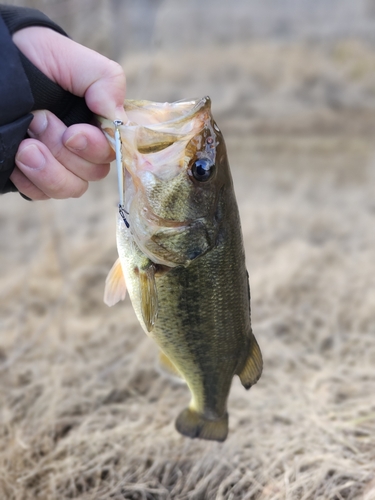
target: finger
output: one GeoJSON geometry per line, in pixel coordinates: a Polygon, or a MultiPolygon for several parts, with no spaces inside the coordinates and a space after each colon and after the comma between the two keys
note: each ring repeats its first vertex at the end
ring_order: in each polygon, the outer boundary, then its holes
{"type": "Polygon", "coordinates": [[[13,41],[25,56],[41,71],[51,79],[65,89],[78,96],[85,96],[88,107],[95,113],[112,120],[120,119],[126,124],[127,118],[123,106],[126,88],[126,82],[123,70],[119,64],[86,47],[79,44],[48,28],[34,26],[25,28],[16,32],[13,36],[13,41]]]}
{"type": "Polygon", "coordinates": [[[78,124],[68,127],[63,135],[62,140],[64,146],[72,152],[90,162],[97,164],[104,164],[109,163],[115,159],[115,153],[109,144],[103,133],[96,127],[88,124],[78,124]]]}
{"type": "MultiPolygon", "coordinates": [[[[29,127],[28,131],[30,136],[46,145],[49,150],[59,163],[76,175],[86,181],[95,181],[101,179],[107,175],[109,171],[109,163],[94,164],[83,157],[92,154],[88,152],[90,145],[93,141],[90,137],[82,136],[79,140],[87,141],[87,145],[83,150],[80,155],[66,148],[63,142],[63,135],[67,132],[67,128],[53,113],[43,110],[34,112],[34,118],[29,127]]],[[[88,128],[94,130],[99,133],[101,139],[105,139],[102,133],[94,127],[87,125],[88,128]]],[[[105,150],[104,160],[108,160],[109,147],[107,143],[105,150]]],[[[101,161],[101,157],[95,161],[101,161]]],[[[97,133],[93,135],[97,138],[97,133]]]]}
{"type": "Polygon", "coordinates": [[[45,200],[51,198],[45,194],[30,181],[17,167],[15,167],[10,177],[10,179],[16,187],[20,193],[24,194],[24,195],[33,200],[45,200]]]}
{"type": "MultiPolygon", "coordinates": [[[[60,199],[72,197],[80,197],[87,189],[88,183],[68,170],[60,163],[55,158],[44,144],[33,139],[25,139],[21,144],[18,150],[15,161],[18,168],[28,180],[48,197],[60,199]]],[[[24,194],[29,195],[25,192],[24,194]]]]}

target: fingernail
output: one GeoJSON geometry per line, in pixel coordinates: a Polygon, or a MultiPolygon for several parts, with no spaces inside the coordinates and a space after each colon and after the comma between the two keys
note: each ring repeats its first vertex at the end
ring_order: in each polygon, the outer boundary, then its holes
{"type": "Polygon", "coordinates": [[[122,120],[124,124],[128,122],[128,118],[126,114],[123,106],[119,106],[117,107],[116,108],[116,114],[115,119],[120,119],[122,120]]]}
{"type": "Polygon", "coordinates": [[[20,152],[16,156],[16,161],[26,167],[33,169],[40,169],[44,166],[46,161],[44,156],[36,145],[33,144],[26,147],[20,152]]]}
{"type": "Polygon", "coordinates": [[[45,112],[43,111],[37,111],[35,112],[34,113],[34,117],[32,121],[29,126],[28,131],[29,136],[33,138],[37,137],[43,133],[46,129],[48,124],[47,116],[45,112]]]}
{"type": "Polygon", "coordinates": [[[79,133],[70,137],[65,143],[65,146],[69,149],[75,151],[80,151],[85,150],[88,144],[88,141],[85,135],[79,133]]]}

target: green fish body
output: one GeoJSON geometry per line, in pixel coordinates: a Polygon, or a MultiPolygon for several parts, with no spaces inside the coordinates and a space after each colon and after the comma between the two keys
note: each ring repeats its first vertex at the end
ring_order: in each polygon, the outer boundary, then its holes
{"type": "MultiPolygon", "coordinates": [[[[259,379],[262,369],[262,355],[251,329],[250,308],[250,293],[238,210],[223,137],[211,115],[210,99],[206,98],[169,104],[153,103],[146,101],[125,101],[125,108],[131,122],[121,127],[122,150],[124,167],[125,199],[124,211],[117,219],[117,243],[119,259],[111,271],[107,280],[105,299],[109,306],[124,297],[125,283],[138,318],[144,330],[157,344],[161,351],[161,363],[167,371],[183,378],[189,387],[192,398],[188,408],[182,411],[176,421],[176,428],[182,434],[190,437],[222,441],[226,439],[228,431],[227,401],[233,376],[238,375],[245,388],[249,389],[259,379]]],[[[101,118],[102,129],[113,144],[114,125],[101,118]]]]}

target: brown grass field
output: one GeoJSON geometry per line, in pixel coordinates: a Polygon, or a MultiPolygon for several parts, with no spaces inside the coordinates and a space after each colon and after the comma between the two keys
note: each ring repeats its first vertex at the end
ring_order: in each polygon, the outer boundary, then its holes
{"type": "Polygon", "coordinates": [[[174,418],[189,401],[188,389],[166,378],[158,370],[156,348],[140,329],[129,300],[108,309],[102,301],[105,277],[116,257],[115,230],[117,191],[114,172],[105,180],[92,185],[82,199],[28,203],[16,194],[0,198],[0,296],[0,499],[163,500],[375,500],[375,50],[363,41],[350,39],[329,44],[278,43],[268,40],[201,49],[156,48],[152,54],[127,54],[123,62],[128,77],[129,97],[170,100],[209,94],[213,101],[213,113],[225,136],[240,210],[251,285],[253,328],[264,354],[264,373],[258,384],[247,393],[235,378],[229,400],[230,432],[224,444],[186,439],[174,430],[174,418]]]}

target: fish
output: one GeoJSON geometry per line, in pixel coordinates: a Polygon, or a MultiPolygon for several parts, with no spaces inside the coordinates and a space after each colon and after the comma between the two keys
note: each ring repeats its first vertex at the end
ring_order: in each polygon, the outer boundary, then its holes
{"type": "MultiPolygon", "coordinates": [[[[191,393],[191,403],[177,416],[175,427],[183,436],[223,442],[228,436],[228,418],[227,401],[234,375],[238,375],[243,386],[248,390],[261,376],[263,364],[261,352],[251,326],[250,291],[239,214],[223,135],[212,116],[210,97],[162,103],[143,100],[126,100],[124,106],[129,121],[120,127],[121,147],[124,188],[124,204],[120,207],[117,223],[117,240],[118,258],[108,275],[103,300],[110,306],[124,299],[127,291],[139,321],[146,334],[155,341],[160,350],[160,364],[164,371],[185,381],[191,393]]],[[[100,127],[114,149],[115,123],[100,117],[100,127]]]]}

